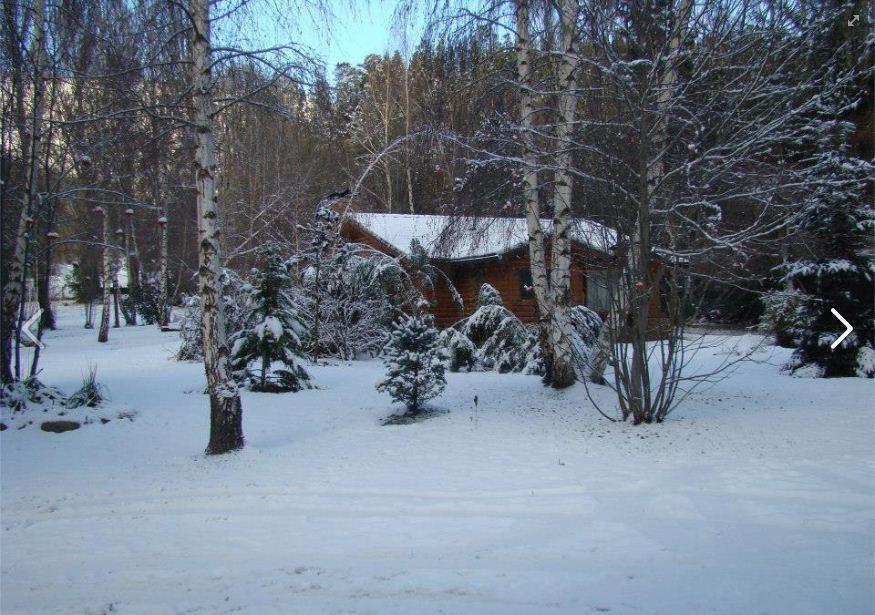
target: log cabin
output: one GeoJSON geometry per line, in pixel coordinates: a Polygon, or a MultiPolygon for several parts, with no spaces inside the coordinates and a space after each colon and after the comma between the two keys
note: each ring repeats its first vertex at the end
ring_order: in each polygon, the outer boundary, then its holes
{"type": "MultiPolygon", "coordinates": [[[[347,211],[341,222],[341,234],[347,242],[363,244],[394,257],[408,254],[414,238],[422,245],[432,264],[440,269],[452,283],[462,299],[463,305],[459,306],[447,284],[440,281],[435,285],[432,309],[438,328],[447,328],[475,311],[478,292],[482,284],[489,283],[501,293],[505,305],[524,323],[537,322],[537,308],[532,289],[526,220],[522,218],[457,217],[439,215],[364,213],[347,211]]],[[[570,235],[572,240],[571,305],[586,305],[604,318],[610,305],[608,276],[616,275],[617,265],[611,254],[616,242],[616,232],[592,221],[575,219],[570,235]]],[[[655,317],[660,314],[658,297],[654,296],[650,311],[655,317]]],[[[551,222],[544,219],[541,226],[549,235],[551,222]]]]}

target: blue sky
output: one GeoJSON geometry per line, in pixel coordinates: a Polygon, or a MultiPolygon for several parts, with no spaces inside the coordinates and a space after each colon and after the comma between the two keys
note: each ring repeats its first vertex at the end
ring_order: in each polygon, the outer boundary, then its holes
{"type": "MultiPolygon", "coordinates": [[[[333,75],[334,65],[340,62],[360,63],[366,55],[373,53],[381,54],[387,50],[394,51],[400,47],[400,37],[392,33],[392,17],[397,2],[385,1],[365,3],[346,0],[329,0],[330,11],[335,15],[328,25],[320,24],[321,18],[301,15],[298,22],[300,27],[297,40],[313,48],[317,53],[325,61],[329,78],[333,75]]],[[[411,47],[414,47],[420,35],[418,30],[412,33],[411,47]]]]}

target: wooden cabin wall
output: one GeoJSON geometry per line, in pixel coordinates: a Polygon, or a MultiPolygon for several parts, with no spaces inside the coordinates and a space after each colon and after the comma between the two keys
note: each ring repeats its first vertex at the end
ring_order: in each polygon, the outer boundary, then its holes
{"type": "MultiPolygon", "coordinates": [[[[527,298],[522,296],[520,285],[520,272],[528,271],[530,266],[527,248],[523,247],[499,257],[466,261],[440,261],[433,263],[449,277],[463,301],[464,309],[460,309],[444,279],[437,280],[431,298],[436,324],[439,328],[447,328],[472,313],[477,308],[477,297],[482,284],[489,283],[501,293],[505,306],[526,324],[537,322],[537,308],[534,296],[527,298]]],[[[615,267],[604,254],[575,245],[572,255],[571,291],[570,304],[575,305],[586,305],[586,275],[587,267],[603,269],[615,267]]],[[[341,231],[346,241],[364,244],[393,256],[398,254],[395,249],[355,224],[344,224],[341,231]]],[[[661,310],[659,293],[654,293],[649,310],[650,317],[657,320],[666,318],[661,310]]],[[[548,248],[548,264],[550,257],[548,248]]]]}

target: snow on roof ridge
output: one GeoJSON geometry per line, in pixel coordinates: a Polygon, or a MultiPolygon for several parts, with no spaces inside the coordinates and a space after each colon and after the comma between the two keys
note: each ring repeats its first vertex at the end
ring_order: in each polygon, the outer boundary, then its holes
{"type": "MultiPolygon", "coordinates": [[[[400,252],[407,253],[412,239],[417,239],[432,258],[452,260],[463,260],[495,256],[509,252],[527,243],[528,235],[525,218],[507,218],[488,216],[453,216],[442,214],[413,214],[358,212],[347,212],[348,217],[400,252]],[[467,224],[471,225],[470,232],[459,233],[467,224]]],[[[616,240],[615,232],[591,220],[575,218],[572,225],[571,236],[574,241],[598,251],[607,252],[616,240]]],[[[549,233],[551,225],[550,219],[541,219],[545,232],[549,233]]]]}

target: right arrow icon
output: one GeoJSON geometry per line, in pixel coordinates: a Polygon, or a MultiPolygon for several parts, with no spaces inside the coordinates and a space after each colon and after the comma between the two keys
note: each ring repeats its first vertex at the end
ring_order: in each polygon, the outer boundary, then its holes
{"type": "Polygon", "coordinates": [[[831,349],[835,349],[853,330],[853,327],[836,309],[832,308],[831,309],[832,314],[847,328],[831,345],[831,349]]]}

